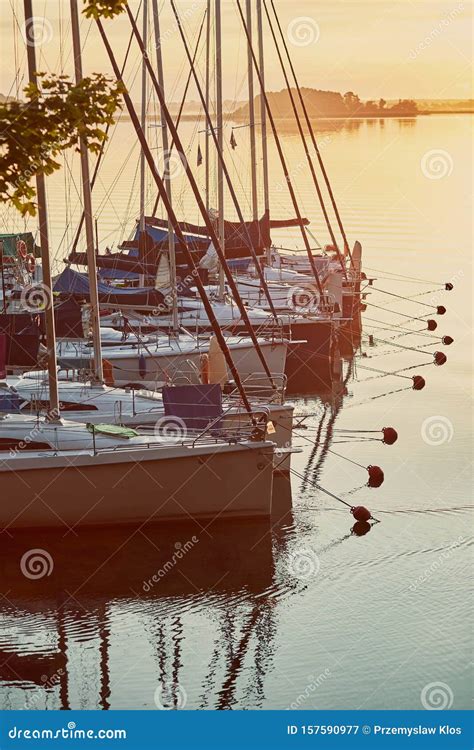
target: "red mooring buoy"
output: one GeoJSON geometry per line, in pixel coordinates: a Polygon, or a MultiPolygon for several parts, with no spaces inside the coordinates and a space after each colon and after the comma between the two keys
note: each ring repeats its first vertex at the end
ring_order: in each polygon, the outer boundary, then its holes
{"type": "Polygon", "coordinates": [[[360,537],[368,533],[373,526],[366,521],[357,521],[352,528],[351,531],[352,534],[360,537]]]}
{"type": "Polygon", "coordinates": [[[445,282],[445,290],[449,291],[453,290],[453,284],[451,282],[447,282],[446,284],[445,282]]]}
{"type": "Polygon", "coordinates": [[[437,314],[440,315],[444,315],[446,312],[446,308],[443,306],[437,306],[437,314]]]}
{"type": "Polygon", "coordinates": [[[447,357],[443,352],[437,351],[433,354],[434,359],[434,363],[436,366],[440,366],[444,365],[447,361],[447,357]]]}
{"type": "Polygon", "coordinates": [[[424,378],[422,376],[416,375],[412,377],[413,383],[413,384],[412,388],[417,391],[421,390],[425,387],[426,383],[424,378]]]}
{"type": "Polygon", "coordinates": [[[384,473],[382,469],[378,466],[374,466],[370,465],[367,469],[369,475],[368,486],[374,488],[380,487],[384,481],[384,473]]]}
{"type": "Polygon", "coordinates": [[[454,340],[451,336],[447,335],[442,338],[442,343],[445,345],[451,345],[454,341],[454,340]]]}
{"type": "Polygon", "coordinates": [[[427,324],[427,330],[432,331],[436,330],[438,325],[437,322],[433,319],[428,319],[427,324]]]}
{"type": "Polygon", "coordinates": [[[382,428],[383,438],[382,442],[387,445],[393,445],[397,441],[398,437],[398,433],[394,428],[390,427],[386,427],[382,428]]]}
{"type": "Polygon", "coordinates": [[[351,508],[351,512],[356,521],[367,522],[372,518],[370,511],[366,507],[362,506],[356,506],[351,508]]]}

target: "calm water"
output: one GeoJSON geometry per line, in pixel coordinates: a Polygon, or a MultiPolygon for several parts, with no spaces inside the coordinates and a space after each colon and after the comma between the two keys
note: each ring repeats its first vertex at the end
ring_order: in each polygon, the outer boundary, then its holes
{"type": "MultiPolygon", "coordinates": [[[[297,413],[308,417],[294,442],[304,450],[294,458],[291,486],[277,482],[273,523],[212,525],[205,530],[186,527],[59,536],[22,534],[2,538],[0,553],[0,704],[2,708],[154,708],[160,706],[183,708],[418,708],[431,702],[466,710],[471,706],[470,576],[472,560],[471,365],[470,170],[473,164],[470,116],[437,116],[426,118],[328,125],[321,131],[322,147],[351,239],[363,242],[365,270],[377,277],[368,300],[364,330],[382,340],[346,365],[346,386],[338,393],[296,400],[297,413]],[[405,296],[431,292],[418,300],[448,307],[436,333],[452,335],[456,342],[448,348],[422,334],[394,337],[393,325],[420,331],[425,324],[396,316],[396,310],[423,317],[431,310],[386,294],[382,290],[405,296]],[[344,507],[313,487],[315,482],[354,504],[366,504],[380,521],[363,537],[351,535],[351,517],[344,507]],[[28,581],[18,568],[24,552],[37,547],[47,550],[55,563],[50,577],[28,581]],[[347,442],[345,430],[372,430],[394,425],[400,438],[392,448],[375,441],[347,442]],[[422,392],[411,391],[409,380],[375,373],[413,368],[402,375],[423,374],[428,384],[422,392]],[[369,464],[383,467],[386,481],[378,490],[365,487],[369,464]],[[430,352],[442,348],[449,357],[445,367],[432,366],[430,352]],[[392,273],[428,279],[429,285],[393,279],[392,273]],[[455,283],[453,292],[438,291],[445,280],[455,283]],[[194,534],[200,542],[185,546],[194,534]],[[396,348],[394,342],[419,351],[396,348]]],[[[119,124],[98,183],[99,230],[103,243],[115,243],[129,232],[137,212],[136,150],[127,161],[110,201],[105,198],[134,142],[129,123],[119,124]]],[[[56,176],[49,184],[51,203],[61,209],[50,218],[58,265],[73,231],[78,201],[72,181],[56,176]]],[[[326,240],[295,135],[286,132],[283,139],[303,208],[318,239],[326,240]]],[[[240,129],[234,158],[240,196],[248,202],[245,131],[240,129]]],[[[275,215],[286,216],[290,210],[274,158],[272,180],[275,215]]],[[[198,217],[179,174],[175,181],[176,205],[193,220],[198,217]]],[[[182,130],[188,143],[195,125],[187,123],[182,130]]],[[[196,158],[196,137],[190,149],[190,160],[196,158]]]]}

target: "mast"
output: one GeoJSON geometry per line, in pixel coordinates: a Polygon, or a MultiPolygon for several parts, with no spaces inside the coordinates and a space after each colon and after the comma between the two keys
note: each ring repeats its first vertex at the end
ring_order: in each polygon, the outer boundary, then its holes
{"type": "MultiPolygon", "coordinates": [[[[257,22],[258,40],[259,64],[261,81],[260,92],[260,108],[261,130],[262,162],[264,203],[264,208],[265,218],[269,220],[270,210],[269,176],[268,161],[267,127],[266,110],[264,97],[265,93],[265,72],[264,61],[263,28],[262,0],[257,0],[257,22]]],[[[267,248],[267,259],[268,265],[271,265],[271,247],[267,248]]],[[[249,54],[251,58],[251,52],[249,47],[249,54]]]]}
{"type": "MultiPolygon", "coordinates": [[[[168,244],[170,275],[170,281],[172,292],[172,324],[173,334],[177,333],[179,326],[177,306],[177,285],[174,228],[168,215],[168,244]]],[[[162,106],[160,104],[160,115],[162,135],[162,143],[165,167],[164,174],[164,183],[170,204],[172,204],[172,193],[170,163],[171,152],[169,148],[169,144],[168,129],[162,106]]],[[[152,0],[153,17],[156,53],[157,57],[157,73],[158,83],[164,98],[165,95],[164,82],[163,62],[160,32],[160,25],[158,7],[158,0],[152,0]]]]}
{"type": "MultiPolygon", "coordinates": [[[[49,412],[48,417],[52,422],[60,418],[57,373],[56,346],[55,326],[53,302],[51,270],[49,252],[49,241],[45,181],[44,175],[39,172],[36,176],[36,187],[38,202],[38,211],[43,281],[49,296],[44,313],[47,343],[47,354],[49,389],[49,412]]],[[[35,41],[34,33],[27,46],[28,71],[30,83],[37,84],[37,75],[35,41]]],[[[24,0],[25,27],[31,26],[34,21],[32,5],[32,0],[24,0]]]]}
{"type": "Polygon", "coordinates": [[[247,25],[242,11],[241,0],[236,0],[236,4],[242,25],[251,51],[254,68],[260,84],[261,90],[272,131],[287,185],[305,246],[308,258],[316,283],[319,292],[322,298],[324,293],[319,275],[304,226],[296,195],[283,151],[267,96],[262,86],[262,78],[258,63],[248,33],[247,25]]]}
{"type": "MultiPolygon", "coordinates": [[[[206,111],[209,111],[210,103],[210,45],[211,23],[211,0],[207,0],[206,21],[206,62],[205,85],[205,101],[206,111]]],[[[209,205],[210,197],[209,193],[210,189],[210,165],[209,161],[210,157],[210,133],[206,122],[205,135],[205,189],[206,211],[209,212],[210,204],[209,205]]]]}
{"type": "MultiPolygon", "coordinates": [[[[215,0],[215,32],[216,54],[216,98],[217,120],[217,130],[219,150],[223,153],[223,111],[222,88],[222,60],[221,37],[222,33],[221,20],[221,0],[215,0]]],[[[225,230],[224,183],[224,179],[222,163],[218,159],[217,170],[218,210],[218,238],[223,252],[225,253],[225,230]]],[[[225,289],[225,281],[224,270],[221,263],[219,274],[219,295],[221,299],[224,297],[225,289]]]]}
{"type": "MultiPolygon", "coordinates": [[[[145,232],[145,190],[146,168],[146,162],[145,155],[142,148],[140,156],[140,217],[139,222],[140,240],[143,248],[147,246],[145,232]]],[[[144,54],[142,62],[141,93],[141,114],[140,121],[141,127],[146,133],[147,90],[147,74],[144,54]]],[[[142,36],[145,47],[145,54],[148,46],[148,0],[143,0],[142,17],[142,36]]],[[[139,282],[139,286],[144,286],[144,275],[140,273],[139,282]]],[[[142,261],[144,260],[142,255],[142,261]]]]}
{"type": "MultiPolygon", "coordinates": [[[[127,109],[147,160],[148,165],[162,198],[165,209],[170,215],[175,233],[182,247],[189,267],[195,277],[195,281],[205,309],[212,326],[220,347],[224,354],[228,366],[239,390],[245,408],[248,413],[252,414],[251,406],[243,386],[239,373],[236,368],[225,338],[221,330],[201,279],[192,254],[187,244],[165,190],[163,181],[157,169],[152,155],[129,94],[125,90],[123,96],[127,109]]],[[[111,46],[105,33],[101,20],[96,18],[96,24],[103,41],[117,80],[122,82],[121,75],[111,46]]],[[[186,172],[200,209],[205,216],[204,203],[200,200],[199,190],[187,163],[184,163],[186,172]]],[[[178,150],[184,154],[178,133],[163,101],[167,122],[174,141],[178,150]]],[[[143,45],[128,4],[126,10],[135,35],[145,60],[147,59],[143,45]]],[[[208,222],[208,229],[211,237],[219,253],[220,249],[218,240],[211,222],[208,222]]],[[[151,65],[148,69],[154,85],[156,80],[151,65]]],[[[160,89],[156,87],[161,104],[162,100],[160,89]]],[[[256,346],[258,352],[258,340],[256,346]]],[[[250,325],[247,318],[246,323],[250,325]]]]}
{"type": "MultiPolygon", "coordinates": [[[[218,159],[222,166],[228,189],[240,222],[247,236],[248,242],[248,247],[255,264],[255,267],[271,312],[276,323],[279,323],[277,314],[269,291],[264,272],[259,261],[257,254],[252,244],[250,232],[244,220],[243,214],[224,159],[223,154],[219,147],[216,133],[199,79],[196,72],[195,65],[195,56],[191,57],[190,51],[183,30],[180,19],[174,0],[170,0],[173,11],[190,67],[190,73],[193,77],[200,100],[204,110],[206,121],[207,131],[212,138],[216,151],[218,159]]],[[[207,210],[205,215],[209,216],[207,210]]]]}
{"type": "MultiPolygon", "coordinates": [[[[248,400],[242,388],[241,380],[233,362],[225,340],[196,267],[194,260],[173,209],[169,202],[160,177],[157,171],[145,137],[137,119],[129,95],[124,92],[124,98],[138,136],[146,153],[148,165],[161,194],[166,210],[170,214],[174,229],[189,266],[196,278],[196,282],[206,313],[210,320],[221,348],[226,356],[229,367],[236,382],[247,410],[248,400]]],[[[233,276],[228,266],[213,224],[205,210],[205,206],[192,171],[186,159],[183,159],[183,166],[200,212],[225,274],[228,283],[250,337],[270,383],[275,390],[276,386],[250,320],[247,310],[241,298],[233,276]]],[[[169,129],[178,151],[184,155],[184,149],[178,132],[161,93],[155,74],[146,54],[140,34],[128,5],[125,5],[126,11],[136,39],[147,65],[149,75],[161,104],[162,104],[169,129]]],[[[95,20],[97,24],[116,76],[120,74],[113,52],[99,18],[95,20]]],[[[175,11],[174,0],[170,1],[175,11]]]]}
{"type": "Polygon", "coordinates": [[[267,7],[265,3],[265,11],[277,54],[283,74],[298,130],[312,178],[321,208],[333,245],[336,250],[343,274],[347,279],[347,273],[345,263],[338,246],[337,242],[325,204],[322,192],[319,183],[303,129],[293,93],[290,84],[273,26],[267,7]]]}
{"type": "MultiPolygon", "coordinates": [[[[83,203],[89,285],[90,289],[91,319],[93,334],[94,360],[94,377],[96,381],[103,382],[103,371],[101,347],[99,308],[97,281],[96,254],[94,244],[94,234],[92,213],[91,190],[88,153],[85,138],[81,137],[79,141],[82,185],[83,203]]],[[[74,63],[76,83],[80,83],[83,77],[81,48],[79,24],[77,0],[70,0],[74,63]]]]}
{"type": "MultiPolygon", "coordinates": [[[[253,69],[253,65],[250,45],[247,45],[248,81],[249,111],[250,144],[251,180],[252,218],[258,221],[257,169],[256,164],[256,145],[255,122],[254,92],[253,69]]],[[[251,0],[246,0],[246,12],[247,24],[250,40],[252,39],[252,13],[251,0]]]]}
{"type": "Polygon", "coordinates": [[[343,240],[344,250],[344,255],[349,257],[351,265],[353,267],[352,257],[346,234],[338,208],[328,175],[322,157],[309,116],[296,73],[289,51],[276,9],[274,0],[271,0],[272,7],[288,60],[304,116],[307,127],[310,134],[312,143],[316,153],[321,170],[341,234],[343,240]]]}

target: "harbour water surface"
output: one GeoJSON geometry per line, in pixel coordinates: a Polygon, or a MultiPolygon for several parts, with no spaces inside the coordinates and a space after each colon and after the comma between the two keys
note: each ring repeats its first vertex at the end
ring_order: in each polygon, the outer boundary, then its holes
{"type": "MultiPolygon", "coordinates": [[[[413,709],[435,705],[467,710],[471,705],[472,466],[471,461],[471,216],[472,119],[469,115],[440,116],[324,124],[319,136],[350,239],[362,241],[365,272],[377,278],[367,298],[364,331],[377,337],[372,347],[364,336],[360,353],[345,364],[344,383],[333,392],[295,399],[296,413],[307,417],[294,442],[303,450],[292,459],[298,476],[276,482],[272,523],[237,523],[92,532],[2,534],[0,549],[0,708],[244,709],[321,708],[413,709]],[[426,336],[425,323],[396,316],[396,311],[421,317],[434,311],[385,293],[407,296],[430,292],[416,299],[448,308],[435,333],[455,338],[449,348],[426,336]],[[365,504],[379,521],[363,537],[350,533],[354,522],[346,508],[313,486],[317,483],[354,505],[365,504]],[[22,555],[38,547],[51,554],[50,574],[36,580],[21,573],[22,555]],[[376,441],[348,442],[346,430],[377,430],[387,426],[396,427],[400,440],[390,447],[376,441]],[[367,488],[367,465],[381,465],[386,476],[379,489],[367,488]],[[373,371],[424,375],[427,388],[416,393],[409,380],[373,371]],[[447,365],[434,367],[430,353],[438,349],[448,354],[447,365]],[[395,338],[394,324],[423,333],[395,338]],[[440,291],[440,282],[453,282],[452,292],[440,291]]],[[[120,168],[109,151],[97,190],[102,245],[116,243],[131,227],[137,211],[137,191],[130,196],[137,160],[131,157],[108,202],[104,199],[120,168]]],[[[52,232],[58,269],[74,226],[77,196],[65,205],[64,176],[49,180],[52,232]],[[72,223],[64,236],[64,217],[72,223]]],[[[283,133],[283,143],[293,169],[303,209],[317,238],[326,241],[296,134],[283,133]]],[[[276,217],[290,214],[289,201],[273,158],[272,192],[276,217]]],[[[244,178],[247,149],[243,129],[234,157],[240,197],[248,196],[249,178],[244,178]]],[[[129,122],[119,123],[111,146],[126,155],[135,141],[129,122]]],[[[191,221],[199,219],[178,173],[175,188],[176,203],[191,221]]]]}

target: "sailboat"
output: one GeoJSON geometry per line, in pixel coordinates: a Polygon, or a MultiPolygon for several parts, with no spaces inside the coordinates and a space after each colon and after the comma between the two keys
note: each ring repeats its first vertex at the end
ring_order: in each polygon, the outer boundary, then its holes
{"type": "MultiPolygon", "coordinates": [[[[120,389],[95,382],[81,382],[62,379],[60,372],[58,386],[62,412],[67,414],[68,420],[89,425],[114,425],[134,428],[142,433],[163,434],[171,437],[174,429],[176,433],[174,441],[180,443],[185,434],[194,437],[203,432],[202,417],[199,421],[199,429],[190,421],[184,424],[182,419],[166,415],[162,394],[146,390],[120,389]]],[[[284,401],[284,392],[268,402],[268,393],[263,388],[259,391],[254,382],[252,392],[253,417],[268,423],[267,437],[275,446],[274,469],[280,473],[288,473],[291,465],[291,455],[296,451],[292,446],[292,434],[294,406],[284,401]]],[[[29,372],[0,384],[0,412],[4,411],[3,402],[10,408],[14,405],[20,414],[37,416],[47,411],[49,400],[49,389],[45,373],[29,372]]],[[[241,405],[238,391],[224,395],[218,429],[221,434],[226,434],[229,438],[250,435],[252,428],[252,419],[241,405]]],[[[216,419],[210,415],[207,421],[212,424],[212,434],[216,435],[216,419]]],[[[199,398],[199,392],[196,388],[195,401],[199,398]]],[[[103,441],[103,433],[98,432],[99,439],[103,441]]],[[[192,398],[193,392],[190,388],[188,392],[192,398]]]]}
{"type": "MultiPolygon", "coordinates": [[[[45,312],[48,349],[49,407],[46,417],[6,414],[0,417],[0,474],[4,493],[0,513],[0,528],[65,526],[136,523],[182,517],[226,517],[269,516],[271,509],[274,444],[265,440],[261,430],[250,439],[222,440],[205,432],[199,439],[185,440],[179,444],[165,436],[144,437],[127,430],[68,422],[61,418],[57,376],[56,346],[53,310],[51,306],[45,312]]],[[[52,290],[44,175],[36,174],[40,227],[43,277],[45,286],[52,290]]],[[[102,380],[102,364],[97,287],[94,262],[90,257],[89,272],[93,313],[94,363],[97,380],[102,380]]],[[[88,248],[93,250],[91,229],[90,190],[87,175],[85,143],[81,142],[81,163],[86,210],[86,230],[88,225],[88,248]]],[[[71,0],[71,17],[77,80],[82,78],[77,0],[71,0]]],[[[27,46],[30,82],[36,83],[36,46],[32,43],[27,46]]],[[[32,0],[25,0],[26,23],[33,17],[32,0]]],[[[240,387],[240,381],[227,349],[225,353],[240,387]]],[[[246,409],[251,411],[247,396],[241,392],[246,409]]]]}

